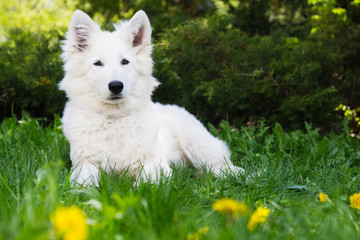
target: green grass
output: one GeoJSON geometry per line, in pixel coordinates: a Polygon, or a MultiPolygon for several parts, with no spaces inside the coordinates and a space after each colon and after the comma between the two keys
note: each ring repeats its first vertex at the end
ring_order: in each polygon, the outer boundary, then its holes
{"type": "Polygon", "coordinates": [[[175,169],[174,176],[157,185],[143,183],[138,187],[134,187],[134,180],[126,175],[101,173],[100,189],[94,187],[86,189],[70,187],[69,182],[70,164],[68,143],[62,133],[58,118],[52,126],[44,127],[37,121],[32,119],[17,121],[13,118],[4,120],[0,126],[0,239],[56,239],[53,225],[50,218],[57,206],[77,206],[85,212],[89,226],[89,239],[190,239],[190,235],[205,227],[209,229],[207,233],[198,237],[202,239],[357,239],[360,235],[360,211],[350,207],[349,196],[360,191],[359,165],[360,161],[360,141],[344,132],[338,135],[331,133],[324,138],[307,124],[306,131],[284,132],[279,124],[272,129],[262,124],[256,128],[233,129],[225,121],[219,126],[220,132],[210,125],[211,131],[229,143],[233,153],[233,162],[246,170],[247,176],[230,176],[226,179],[218,179],[206,172],[199,178],[195,169],[175,169]],[[249,232],[246,227],[249,217],[240,217],[235,220],[211,209],[214,201],[222,198],[230,198],[245,202],[252,212],[261,205],[272,210],[266,221],[259,225],[254,232],[249,232]],[[328,194],[331,201],[320,203],[317,196],[320,191],[328,194]]]}

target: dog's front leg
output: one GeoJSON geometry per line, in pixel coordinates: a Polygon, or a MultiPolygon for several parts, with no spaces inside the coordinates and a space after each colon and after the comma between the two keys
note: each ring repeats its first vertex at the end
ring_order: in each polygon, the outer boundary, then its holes
{"type": "Polygon", "coordinates": [[[93,185],[97,186],[98,188],[99,171],[98,167],[94,164],[87,162],[83,163],[81,163],[75,166],[73,169],[70,179],[71,184],[77,183],[81,185],[82,186],[87,187],[93,185]]]}

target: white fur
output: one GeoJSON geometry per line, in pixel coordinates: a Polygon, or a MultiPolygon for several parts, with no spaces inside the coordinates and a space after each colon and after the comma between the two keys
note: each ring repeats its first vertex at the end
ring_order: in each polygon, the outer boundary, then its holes
{"type": "Polygon", "coordinates": [[[151,40],[151,25],[144,11],[139,11],[129,20],[116,25],[116,30],[112,32],[101,31],[100,27],[87,15],[81,11],[76,10],[72,17],[63,47],[63,55],[65,75],[59,87],[67,93],[68,99],[62,120],[64,133],[70,143],[71,149],[71,158],[74,169],[70,180],[87,185],[93,183],[98,184],[98,168],[100,167],[107,171],[129,169],[130,174],[136,178],[141,178],[146,180],[157,181],[161,175],[171,176],[172,170],[169,164],[182,165],[190,162],[197,168],[205,168],[220,176],[225,171],[240,173],[243,169],[232,164],[230,160],[230,151],[224,142],[212,136],[195,117],[182,108],[172,105],[164,105],[151,102],[151,95],[158,83],[156,79],[152,77],[151,40]],[[114,96],[109,89],[109,83],[114,80],[123,82],[123,89],[116,100],[110,98],[114,96]],[[123,59],[129,60],[129,64],[120,64],[123,59]],[[93,65],[97,61],[101,61],[102,66],[93,65]]]}

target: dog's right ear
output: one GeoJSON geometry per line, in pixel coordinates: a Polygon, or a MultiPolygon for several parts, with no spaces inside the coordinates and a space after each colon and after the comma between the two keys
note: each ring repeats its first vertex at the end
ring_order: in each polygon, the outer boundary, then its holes
{"type": "Polygon", "coordinates": [[[68,49],[72,47],[71,52],[77,51],[78,52],[82,52],[87,49],[89,45],[89,41],[93,33],[100,30],[100,28],[87,14],[80,10],[76,10],[73,15],[70,22],[68,31],[66,37],[67,40],[66,43],[68,49]]]}

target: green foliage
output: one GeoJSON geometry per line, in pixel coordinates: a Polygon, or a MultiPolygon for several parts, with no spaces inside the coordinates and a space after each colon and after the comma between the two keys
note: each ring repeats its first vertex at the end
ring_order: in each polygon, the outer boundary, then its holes
{"type": "Polygon", "coordinates": [[[70,19],[73,10],[72,1],[65,1],[59,0],[49,1],[43,0],[39,1],[35,0],[24,1],[3,0],[0,5],[0,79],[0,119],[15,114],[19,116],[29,114],[33,116],[53,118],[54,113],[60,113],[63,108],[65,97],[57,88],[57,84],[61,79],[63,75],[62,64],[60,58],[60,41],[63,37],[67,25],[70,19]]]}
{"type": "Polygon", "coordinates": [[[0,41],[11,39],[8,33],[15,29],[20,29],[35,33],[39,31],[43,33],[56,28],[59,31],[66,25],[70,19],[74,7],[73,1],[53,0],[50,1],[46,0],[29,0],[25,1],[19,0],[2,0],[0,4],[0,41]]]}
{"type": "Polygon", "coordinates": [[[201,236],[206,239],[296,239],[300,237],[306,239],[338,239],[344,237],[355,240],[358,235],[357,226],[360,222],[360,211],[349,207],[349,196],[359,191],[360,178],[359,173],[359,141],[345,133],[338,135],[331,133],[326,137],[322,137],[318,130],[306,124],[304,131],[285,132],[280,124],[270,127],[261,122],[257,127],[235,129],[227,122],[222,122],[218,129],[211,127],[213,133],[227,141],[233,153],[232,158],[234,163],[244,168],[247,173],[243,176],[230,176],[226,179],[218,179],[205,171],[200,177],[194,169],[174,169],[174,176],[158,184],[142,183],[136,188],[134,182],[127,174],[109,173],[102,173],[99,188],[93,187],[86,189],[69,186],[70,169],[68,144],[61,132],[60,119],[56,117],[54,123],[44,128],[42,123],[33,119],[24,119],[19,121],[13,118],[4,120],[0,126],[0,233],[2,239],[51,239],[55,239],[54,227],[49,218],[59,206],[77,206],[85,212],[90,231],[89,239],[189,239],[201,230],[208,228],[201,236]],[[252,213],[260,205],[271,209],[268,219],[251,232],[246,229],[248,216],[230,219],[212,209],[212,205],[217,199],[230,198],[246,203],[252,213]],[[321,192],[328,194],[330,201],[321,204],[316,196],[321,192]]]}
{"type": "Polygon", "coordinates": [[[288,128],[300,128],[305,120],[327,129],[333,122],[334,114],[333,110],[343,98],[342,94],[334,87],[336,80],[333,76],[337,64],[336,53],[331,54],[332,48],[325,46],[321,48],[311,40],[305,40],[301,41],[297,38],[282,37],[278,35],[262,37],[257,35],[252,37],[236,28],[224,29],[227,25],[226,21],[220,22],[215,18],[192,21],[186,25],[166,31],[155,49],[156,75],[162,84],[156,93],[155,98],[164,102],[174,102],[185,107],[200,116],[204,116],[211,121],[217,121],[225,116],[233,122],[243,124],[248,121],[260,119],[266,119],[272,123],[279,122],[288,128]]]}
{"type": "Polygon", "coordinates": [[[0,119],[12,114],[21,115],[24,110],[34,116],[45,117],[52,118],[54,114],[62,111],[65,99],[64,94],[57,89],[57,84],[63,76],[62,65],[60,58],[60,38],[62,34],[57,29],[47,32],[39,32],[36,34],[20,29],[14,29],[8,33],[10,39],[0,45],[0,63],[1,61],[0,69],[1,73],[0,80],[0,119]]]}
{"type": "Polygon", "coordinates": [[[166,102],[174,102],[184,106],[205,119],[216,122],[225,117],[238,125],[255,120],[264,119],[273,124],[278,121],[286,128],[294,129],[302,127],[305,120],[327,131],[340,121],[333,109],[341,103],[347,103],[354,108],[358,103],[359,96],[356,90],[359,86],[359,51],[360,47],[359,20],[355,13],[359,5],[346,2],[337,3],[333,1],[300,1],[296,3],[288,1],[215,1],[218,10],[215,15],[209,18],[197,19],[185,25],[165,31],[155,49],[156,75],[162,84],[155,95],[155,99],[166,102]],[[252,22],[248,21],[246,26],[242,25],[247,17],[240,12],[254,10],[268,21],[257,28],[251,27],[252,22]],[[264,12],[260,8],[268,5],[268,9],[264,12]],[[284,8],[284,13],[278,10],[284,8]]]}
{"type": "Polygon", "coordinates": [[[96,1],[84,0],[78,0],[76,6],[80,9],[84,10],[102,24],[106,29],[113,29],[112,23],[125,19],[131,18],[134,13],[142,8],[146,12],[151,19],[153,33],[153,37],[157,38],[159,33],[160,33],[166,29],[174,27],[179,24],[184,22],[189,19],[199,16],[203,16],[211,13],[215,11],[215,7],[212,1],[202,0],[173,1],[159,0],[147,0],[125,1],[114,1],[100,0],[96,1]]]}

